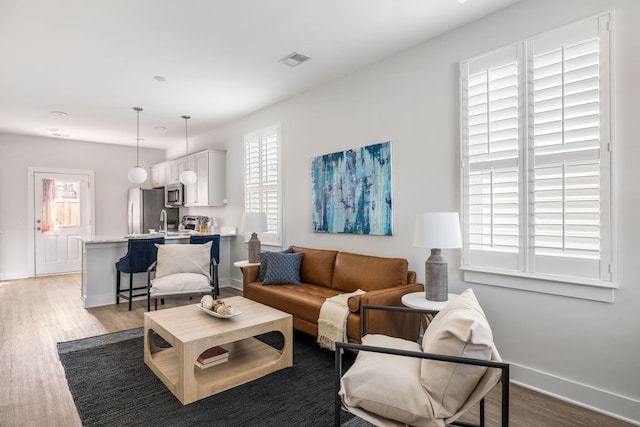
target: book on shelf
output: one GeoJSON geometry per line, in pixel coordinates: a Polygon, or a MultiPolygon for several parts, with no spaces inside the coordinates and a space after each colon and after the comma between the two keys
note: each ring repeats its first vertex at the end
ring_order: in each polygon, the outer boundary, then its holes
{"type": "Polygon", "coordinates": [[[195,364],[198,368],[203,369],[210,368],[210,367],[222,364],[228,361],[228,358],[224,358],[216,360],[215,361],[204,364],[197,361],[196,360],[195,364]]]}
{"type": "Polygon", "coordinates": [[[208,365],[214,362],[222,361],[226,361],[229,355],[229,351],[220,346],[216,346],[205,351],[197,358],[197,362],[203,365],[208,365]]]}

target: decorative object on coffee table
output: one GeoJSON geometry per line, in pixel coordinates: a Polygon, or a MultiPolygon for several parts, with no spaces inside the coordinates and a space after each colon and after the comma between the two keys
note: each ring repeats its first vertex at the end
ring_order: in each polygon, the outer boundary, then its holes
{"type": "Polygon", "coordinates": [[[251,263],[260,263],[259,255],[261,244],[256,233],[266,232],[268,229],[266,213],[262,212],[246,212],[243,213],[241,229],[246,233],[252,233],[248,243],[248,261],[251,263]]]}
{"type": "Polygon", "coordinates": [[[458,212],[431,212],[429,213],[418,213],[415,220],[413,246],[431,248],[431,254],[425,264],[425,278],[426,282],[425,291],[425,298],[432,301],[448,301],[448,266],[441,254],[441,249],[456,248],[461,248],[461,236],[458,212]]]}

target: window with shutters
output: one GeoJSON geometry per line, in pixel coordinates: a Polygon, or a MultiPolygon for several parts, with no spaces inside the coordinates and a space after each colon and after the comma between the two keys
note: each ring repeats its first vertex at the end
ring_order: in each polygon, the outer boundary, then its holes
{"type": "Polygon", "coordinates": [[[580,21],[523,42],[461,62],[461,113],[463,221],[463,265],[465,280],[605,301],[613,301],[612,204],[612,165],[610,65],[610,14],[580,21]]]}
{"type": "Polygon", "coordinates": [[[268,232],[261,234],[259,238],[263,244],[280,246],[282,241],[281,232],[281,215],[280,156],[279,152],[280,138],[280,127],[275,124],[245,135],[244,139],[245,153],[245,212],[265,212],[267,216],[268,232]]]}

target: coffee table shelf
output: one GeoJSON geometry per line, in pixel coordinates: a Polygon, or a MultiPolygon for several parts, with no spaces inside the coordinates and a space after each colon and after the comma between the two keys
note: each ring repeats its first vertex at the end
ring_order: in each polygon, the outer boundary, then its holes
{"type": "Polygon", "coordinates": [[[292,319],[291,315],[241,297],[233,297],[225,300],[231,305],[240,309],[243,314],[230,319],[217,319],[207,315],[193,305],[145,313],[145,339],[144,356],[145,362],[175,396],[185,405],[192,402],[261,377],[277,370],[292,366],[293,362],[292,339],[292,319]],[[229,361],[204,369],[197,367],[194,362],[203,351],[219,344],[229,351],[229,361]],[[278,331],[284,336],[284,347],[279,350],[253,337],[271,331],[278,331]],[[156,346],[152,340],[155,332],[172,345],[172,348],[161,348],[156,346]]]}

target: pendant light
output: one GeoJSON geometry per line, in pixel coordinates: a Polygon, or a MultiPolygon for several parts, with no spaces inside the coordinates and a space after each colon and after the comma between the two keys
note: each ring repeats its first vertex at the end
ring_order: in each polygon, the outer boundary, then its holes
{"type": "Polygon", "coordinates": [[[186,152],[187,153],[186,160],[186,166],[184,171],[180,175],[180,181],[185,185],[192,185],[196,183],[197,179],[197,175],[192,171],[188,167],[189,161],[188,154],[189,156],[188,141],[188,129],[187,122],[190,116],[185,115],[181,117],[185,120],[185,130],[186,152]]]}
{"type": "Polygon", "coordinates": [[[143,109],[139,107],[133,107],[133,110],[136,111],[137,117],[137,126],[136,147],[137,157],[136,162],[136,166],[129,169],[128,174],[128,178],[132,183],[137,184],[141,184],[145,182],[147,178],[147,171],[143,168],[139,166],[139,140],[140,142],[139,133],[139,114],[143,109]]]}

